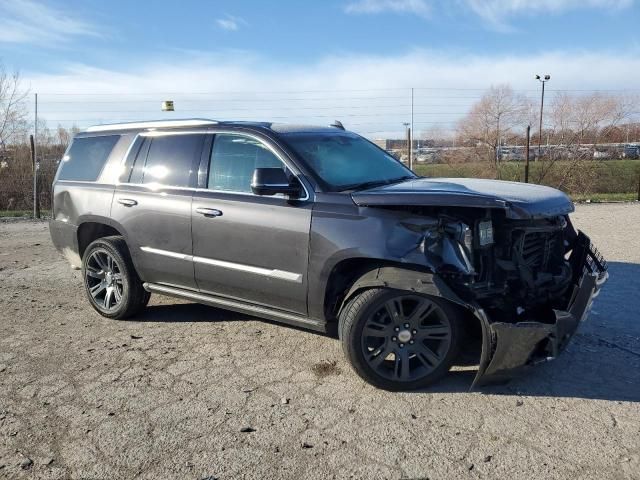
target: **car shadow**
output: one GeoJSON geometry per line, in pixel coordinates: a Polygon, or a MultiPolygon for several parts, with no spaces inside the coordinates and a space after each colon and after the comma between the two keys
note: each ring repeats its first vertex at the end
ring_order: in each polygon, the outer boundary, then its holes
{"type": "Polygon", "coordinates": [[[330,334],[314,331],[300,327],[281,323],[270,320],[215,307],[197,303],[163,303],[148,306],[136,316],[126,320],[130,322],[153,323],[206,323],[255,321],[269,323],[285,328],[289,328],[303,332],[325,336],[331,336],[330,334]]]}
{"type": "MultiPolygon", "coordinates": [[[[610,277],[596,300],[589,320],[582,325],[563,354],[553,361],[526,369],[522,375],[505,384],[479,387],[476,391],[489,395],[518,395],[577,398],[640,402],[640,297],[638,290],[640,275],[640,264],[613,262],[609,264],[610,277]]],[[[278,323],[195,303],[153,304],[131,321],[146,322],[201,322],[262,321],[312,334],[330,337],[334,336],[278,323]]],[[[467,393],[478,370],[473,367],[479,357],[479,349],[474,347],[472,351],[463,356],[449,375],[435,385],[418,393],[467,393]]]]}
{"type": "MultiPolygon", "coordinates": [[[[226,322],[230,320],[230,312],[220,309],[197,303],[177,303],[175,304],[168,304],[150,305],[136,316],[130,319],[131,322],[160,323],[206,323],[226,322]]],[[[234,321],[249,320],[254,318],[237,313],[232,313],[234,321]]]]}

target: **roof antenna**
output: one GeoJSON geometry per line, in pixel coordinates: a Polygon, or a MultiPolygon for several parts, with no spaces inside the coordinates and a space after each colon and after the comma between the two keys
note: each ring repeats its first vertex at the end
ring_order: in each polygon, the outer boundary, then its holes
{"type": "Polygon", "coordinates": [[[336,120],[329,126],[334,127],[342,130],[346,130],[345,129],[343,125],[339,120],[336,120]]]}

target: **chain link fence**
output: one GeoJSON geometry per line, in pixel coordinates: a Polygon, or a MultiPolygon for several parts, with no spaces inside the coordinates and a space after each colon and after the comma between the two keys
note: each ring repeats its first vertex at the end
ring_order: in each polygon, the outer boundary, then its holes
{"type": "MultiPolygon", "coordinates": [[[[475,177],[522,181],[524,177],[524,151],[526,122],[502,132],[492,150],[461,137],[456,129],[462,118],[475,118],[474,107],[484,97],[485,89],[396,89],[288,91],[276,92],[129,93],[89,94],[51,93],[38,95],[37,139],[39,202],[42,210],[51,209],[51,186],[58,164],[73,133],[90,125],[128,121],[186,118],[205,118],[240,120],[268,120],[279,122],[327,125],[338,119],[350,130],[365,136],[407,163],[407,126],[413,131],[412,154],[414,170],[421,175],[436,177],[475,177]],[[174,100],[176,112],[161,112],[160,107],[163,100],[174,100]]],[[[639,193],[640,160],[634,158],[640,155],[640,121],[628,121],[626,127],[608,131],[611,138],[599,140],[601,144],[581,147],[587,153],[580,158],[553,158],[563,147],[542,145],[541,156],[537,159],[537,145],[531,144],[531,182],[547,184],[577,196],[639,193]],[[615,141],[615,148],[602,144],[615,141]]],[[[0,146],[0,211],[33,211],[33,165],[27,134],[20,144],[0,146]]],[[[538,90],[517,91],[518,101],[529,103],[538,101],[538,90]]],[[[33,112],[33,102],[29,96],[25,107],[33,112]]],[[[555,140],[547,134],[545,141],[553,144],[555,140]]],[[[549,91],[551,103],[555,92],[549,91]]],[[[585,144],[594,140],[584,137],[585,144]]]]}
{"type": "MultiPolygon", "coordinates": [[[[34,206],[33,183],[34,169],[29,145],[18,145],[0,152],[0,211],[33,211],[34,206]]],[[[52,191],[51,187],[59,162],[66,148],[63,144],[53,147],[47,147],[38,157],[38,201],[42,210],[49,210],[51,206],[52,191]]]]}

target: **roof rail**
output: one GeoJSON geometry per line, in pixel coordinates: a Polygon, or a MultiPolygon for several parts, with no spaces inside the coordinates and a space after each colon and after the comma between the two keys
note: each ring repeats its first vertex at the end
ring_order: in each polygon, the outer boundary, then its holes
{"type": "Polygon", "coordinates": [[[194,126],[213,125],[218,123],[217,121],[205,119],[184,119],[180,120],[163,120],[151,121],[131,122],[108,124],[98,125],[89,127],[84,131],[89,132],[98,132],[116,130],[121,130],[143,128],[176,127],[185,127],[194,126]]]}

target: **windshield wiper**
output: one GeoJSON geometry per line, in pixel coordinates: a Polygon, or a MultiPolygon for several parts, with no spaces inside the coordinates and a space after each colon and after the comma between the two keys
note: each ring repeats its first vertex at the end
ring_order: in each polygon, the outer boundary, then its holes
{"type": "Polygon", "coordinates": [[[416,175],[407,175],[400,177],[393,180],[389,181],[389,184],[393,184],[402,182],[403,181],[411,179],[414,179],[421,178],[416,175]]]}
{"type": "Polygon", "coordinates": [[[417,178],[417,177],[410,175],[406,175],[401,177],[393,179],[385,180],[379,180],[359,183],[342,186],[339,191],[355,190],[354,191],[360,190],[364,190],[375,187],[399,183],[405,180],[417,178]]]}

